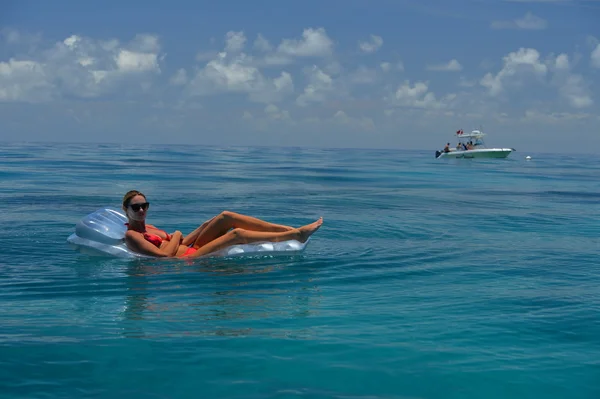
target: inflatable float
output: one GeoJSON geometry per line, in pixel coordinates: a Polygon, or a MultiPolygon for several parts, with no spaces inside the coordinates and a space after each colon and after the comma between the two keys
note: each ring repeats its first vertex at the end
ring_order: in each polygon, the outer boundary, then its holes
{"type": "MultiPolygon", "coordinates": [[[[153,257],[133,252],[126,246],[124,239],[127,219],[125,215],[112,208],[102,208],[82,218],[75,226],[75,232],[67,238],[67,242],[71,244],[78,249],[88,250],[122,258],[155,258],[153,257]]],[[[303,251],[310,240],[303,243],[293,240],[278,242],[262,242],[234,245],[203,256],[204,257],[216,257],[250,255],[265,255],[288,254],[303,251]]]]}

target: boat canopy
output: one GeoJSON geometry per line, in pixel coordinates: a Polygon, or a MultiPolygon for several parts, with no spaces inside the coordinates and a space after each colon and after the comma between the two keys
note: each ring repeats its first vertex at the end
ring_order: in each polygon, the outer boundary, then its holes
{"type": "Polygon", "coordinates": [[[456,132],[456,136],[459,138],[473,138],[477,139],[481,138],[486,135],[485,134],[479,130],[474,130],[470,133],[464,133],[462,129],[456,132]]]}

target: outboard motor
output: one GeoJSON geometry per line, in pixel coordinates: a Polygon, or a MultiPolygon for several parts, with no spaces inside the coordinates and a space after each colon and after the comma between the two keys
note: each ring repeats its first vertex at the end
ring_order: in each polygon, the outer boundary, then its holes
{"type": "Polygon", "coordinates": [[[442,152],[438,150],[436,150],[435,154],[435,158],[438,158],[441,154],[442,152]]]}

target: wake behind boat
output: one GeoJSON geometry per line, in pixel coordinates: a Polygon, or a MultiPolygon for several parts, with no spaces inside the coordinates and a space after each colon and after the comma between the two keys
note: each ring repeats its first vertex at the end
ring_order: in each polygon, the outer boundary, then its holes
{"type": "Polygon", "coordinates": [[[456,132],[456,136],[458,139],[458,145],[454,148],[450,147],[449,142],[441,152],[436,150],[435,157],[438,158],[505,158],[512,152],[516,150],[513,148],[487,148],[484,143],[483,138],[486,135],[480,130],[474,130],[470,133],[465,134],[462,129],[456,132]]]}

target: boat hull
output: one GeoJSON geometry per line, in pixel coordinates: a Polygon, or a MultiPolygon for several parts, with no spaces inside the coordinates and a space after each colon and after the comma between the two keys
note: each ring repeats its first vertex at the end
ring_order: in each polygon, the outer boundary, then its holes
{"type": "Polygon", "coordinates": [[[436,151],[436,158],[455,158],[459,159],[482,158],[507,158],[514,149],[508,148],[488,148],[486,149],[478,149],[463,151],[453,151],[445,153],[446,152],[436,151]]]}

